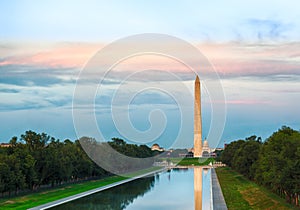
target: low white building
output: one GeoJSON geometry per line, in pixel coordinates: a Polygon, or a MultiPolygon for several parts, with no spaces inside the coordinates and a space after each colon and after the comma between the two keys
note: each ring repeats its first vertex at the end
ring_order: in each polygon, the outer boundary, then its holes
{"type": "Polygon", "coordinates": [[[164,150],[165,149],[161,147],[157,144],[153,144],[151,148],[152,151],[158,151],[163,152],[164,150]]]}

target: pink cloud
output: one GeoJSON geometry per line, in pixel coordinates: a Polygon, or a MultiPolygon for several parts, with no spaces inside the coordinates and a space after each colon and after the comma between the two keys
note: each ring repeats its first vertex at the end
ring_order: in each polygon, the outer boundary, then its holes
{"type": "Polygon", "coordinates": [[[259,75],[280,74],[300,74],[300,57],[298,52],[300,47],[300,43],[288,43],[264,45],[256,44],[234,43],[228,43],[226,44],[207,44],[202,47],[201,45],[199,46],[214,65],[219,73],[226,75],[233,75],[237,76],[250,75],[254,75],[261,76],[259,75]]]}
{"type": "Polygon", "coordinates": [[[252,100],[226,100],[225,104],[226,102],[226,104],[241,105],[249,105],[266,104],[270,103],[268,101],[252,100]]]}
{"type": "Polygon", "coordinates": [[[10,56],[5,58],[0,61],[0,66],[11,65],[26,65],[33,66],[58,67],[81,67],[98,49],[102,47],[102,45],[96,44],[95,45],[91,44],[75,44],[73,45],[71,44],[67,46],[56,46],[50,49],[40,49],[39,52],[24,54],[19,55],[15,56],[10,56]]]}
{"type": "Polygon", "coordinates": [[[215,101],[209,102],[211,101],[207,102],[210,104],[211,103],[221,104],[236,105],[256,105],[261,104],[259,105],[266,104],[270,104],[270,101],[265,100],[251,99],[238,99],[234,100],[230,99],[232,100],[219,101],[215,101]]]}
{"type": "MultiPolygon", "coordinates": [[[[277,74],[300,74],[300,57],[299,53],[300,43],[283,43],[266,45],[241,43],[231,42],[233,43],[203,43],[196,45],[199,49],[209,60],[215,68],[221,75],[226,76],[268,75],[277,74]]],[[[33,52],[14,55],[0,59],[0,66],[11,65],[27,65],[51,67],[59,68],[60,67],[71,67],[80,68],[100,49],[105,45],[100,44],[82,43],[71,43],[69,44],[56,44],[54,47],[42,48],[33,52]]],[[[136,69],[157,69],[178,72],[185,72],[189,71],[187,67],[175,60],[163,56],[151,55],[144,55],[142,56],[136,56],[122,61],[116,68],[117,71],[128,71],[136,69]]],[[[207,70],[205,66],[199,66],[203,71],[207,70]]]]}

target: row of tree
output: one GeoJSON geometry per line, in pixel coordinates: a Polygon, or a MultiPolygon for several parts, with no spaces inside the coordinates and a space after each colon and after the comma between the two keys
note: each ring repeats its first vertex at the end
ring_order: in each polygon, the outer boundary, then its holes
{"type": "MultiPolygon", "coordinates": [[[[49,187],[62,184],[67,182],[71,182],[95,178],[100,178],[111,175],[111,173],[106,171],[93,162],[82,148],[81,139],[74,141],[66,140],[62,142],[44,133],[38,133],[31,131],[26,131],[20,138],[14,137],[10,140],[10,147],[0,148],[0,190],[1,196],[11,195],[12,193],[17,194],[21,191],[37,190],[41,187],[47,186],[49,187]]],[[[142,145],[140,146],[129,144],[120,139],[113,139],[109,144],[113,146],[117,145],[120,152],[123,152],[132,157],[152,156],[151,150],[149,147],[142,145]]],[[[84,140],[91,139],[95,142],[95,140],[91,138],[83,137],[84,140]]]]}
{"type": "Polygon", "coordinates": [[[268,187],[274,192],[283,197],[289,202],[299,206],[300,192],[300,132],[284,126],[282,128],[275,132],[263,143],[260,137],[252,136],[243,140],[234,141],[227,145],[221,156],[221,161],[250,179],[261,185],[268,187]]]}

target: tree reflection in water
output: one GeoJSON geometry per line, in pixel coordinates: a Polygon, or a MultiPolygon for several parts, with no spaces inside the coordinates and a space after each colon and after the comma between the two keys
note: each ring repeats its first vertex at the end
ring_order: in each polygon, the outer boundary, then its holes
{"type": "Polygon", "coordinates": [[[85,197],[64,204],[51,208],[57,210],[66,210],[70,209],[74,210],[85,209],[92,210],[96,209],[107,210],[123,210],[137,198],[137,197],[142,196],[153,188],[155,180],[155,178],[157,179],[159,175],[156,175],[156,177],[153,176],[136,180],[107,190],[85,197]]]}
{"type": "Polygon", "coordinates": [[[150,210],[156,209],[163,210],[173,210],[192,209],[197,210],[212,209],[211,204],[211,179],[210,170],[202,167],[195,167],[193,168],[175,168],[150,177],[136,180],[86,197],[64,204],[53,209],[71,210],[84,209],[119,210],[141,210],[139,209],[150,210]]]}

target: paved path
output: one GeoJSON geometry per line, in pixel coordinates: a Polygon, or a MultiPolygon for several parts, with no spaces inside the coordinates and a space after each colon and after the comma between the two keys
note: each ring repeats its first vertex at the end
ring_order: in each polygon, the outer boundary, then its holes
{"type": "Polygon", "coordinates": [[[213,209],[216,210],[227,210],[227,208],[222,192],[216,173],[214,168],[211,169],[212,187],[213,205],[213,209]]]}
{"type": "Polygon", "coordinates": [[[82,197],[86,196],[102,191],[119,185],[135,180],[139,178],[145,177],[153,174],[158,173],[166,169],[163,169],[165,168],[161,169],[144,174],[131,178],[117,182],[101,187],[91,190],[81,193],[71,196],[61,199],[45,204],[35,207],[28,209],[31,210],[41,210],[46,209],[63,204],[82,197]]]}

